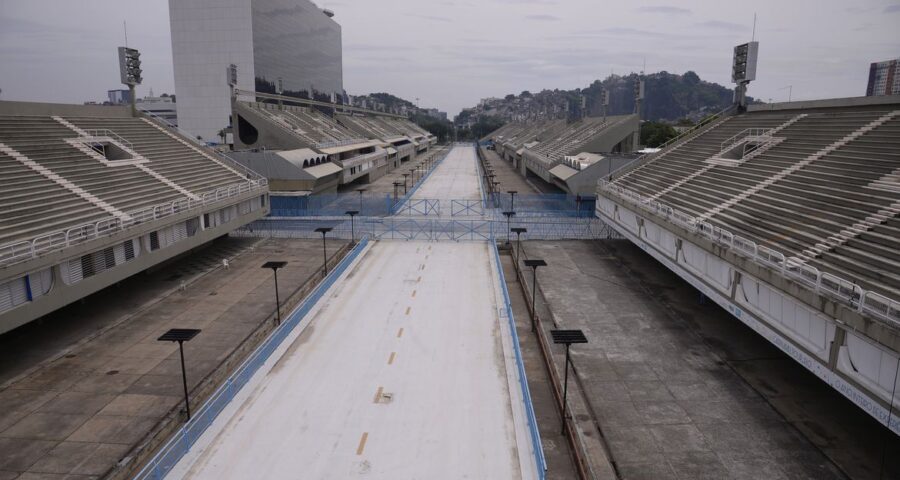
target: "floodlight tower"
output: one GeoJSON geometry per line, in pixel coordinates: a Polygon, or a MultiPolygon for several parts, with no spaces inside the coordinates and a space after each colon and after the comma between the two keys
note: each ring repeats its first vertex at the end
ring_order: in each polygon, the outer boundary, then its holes
{"type": "MultiPolygon", "coordinates": [[[[276,88],[276,94],[280,97],[283,93],[283,81],[282,77],[278,77],[277,79],[276,88]]],[[[279,98],[278,101],[278,106],[279,110],[283,110],[283,103],[281,98],[279,98]]]]}
{"type": "Polygon", "coordinates": [[[607,112],[609,106],[609,102],[610,96],[609,91],[604,87],[601,93],[601,103],[603,120],[604,124],[606,122],[607,112]]]}
{"type": "Polygon", "coordinates": [[[229,86],[231,99],[234,100],[235,98],[235,90],[237,83],[237,66],[234,64],[230,64],[226,70],[226,76],[227,82],[229,86]]]}
{"type": "Polygon", "coordinates": [[[756,40],[734,47],[734,51],[732,75],[732,82],[736,84],[734,99],[738,114],[746,111],[747,107],[746,94],[748,84],[756,78],[756,73],[758,54],[758,43],[756,40]]]}
{"type": "Polygon", "coordinates": [[[137,49],[125,47],[118,47],[118,51],[121,83],[128,86],[130,95],[131,111],[132,116],[137,116],[136,109],[135,86],[142,83],[140,54],[137,49]]]}
{"type": "Polygon", "coordinates": [[[633,147],[633,151],[639,150],[640,136],[640,119],[642,102],[644,98],[645,90],[645,82],[643,76],[643,70],[634,82],[634,90],[635,108],[634,113],[638,115],[638,127],[634,134],[633,147]]]}

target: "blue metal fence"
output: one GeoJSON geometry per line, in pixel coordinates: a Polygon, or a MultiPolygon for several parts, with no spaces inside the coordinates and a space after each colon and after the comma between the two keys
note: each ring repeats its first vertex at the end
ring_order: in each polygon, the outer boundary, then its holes
{"type": "Polygon", "coordinates": [[[517,330],[502,265],[497,247],[495,242],[491,242],[492,249],[503,295],[504,307],[512,338],[512,342],[515,354],[520,386],[525,404],[526,416],[538,471],[538,479],[544,480],[547,467],[543,451],[542,444],[533,405],[521,352],[517,330]]]}
{"type": "Polygon", "coordinates": [[[323,282],[319,284],[307,298],[287,316],[284,322],[271,332],[263,342],[211,396],[188,422],[179,429],[173,436],[144,467],[136,476],[136,480],[159,480],[165,477],[224,409],[240,390],[269,358],[278,347],[357,257],[367,245],[369,239],[365,236],[329,273],[323,282]]]}

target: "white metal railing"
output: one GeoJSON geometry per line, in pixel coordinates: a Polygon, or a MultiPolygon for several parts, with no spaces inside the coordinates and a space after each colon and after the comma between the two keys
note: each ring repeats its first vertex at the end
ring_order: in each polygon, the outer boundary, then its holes
{"type": "Polygon", "coordinates": [[[747,128],[720,143],[720,152],[723,153],[749,138],[756,137],[771,137],[770,133],[773,129],[759,128],[747,128]]]}
{"type": "Polygon", "coordinates": [[[86,134],[90,137],[107,137],[112,138],[122,145],[133,151],[133,146],[131,142],[125,139],[111,130],[107,129],[92,129],[90,130],[84,130],[86,134]]]}
{"type": "Polygon", "coordinates": [[[107,235],[126,230],[134,226],[180,213],[199,207],[209,205],[254,191],[267,189],[268,181],[263,178],[226,186],[201,194],[198,199],[183,197],[178,199],[127,213],[127,217],[108,217],[95,222],[85,224],[54,232],[43,234],[30,240],[14,242],[0,246],[0,268],[36,258],[47,253],[65,248],[107,235]]]}
{"type": "Polygon", "coordinates": [[[783,277],[806,284],[816,292],[841,301],[857,311],[886,321],[896,327],[900,327],[900,301],[872,291],[865,290],[853,282],[820,270],[794,257],[789,257],[779,251],[760,245],[753,241],[711,224],[626,188],[601,179],[598,183],[600,189],[613,194],[626,201],[730,249],[742,256],[749,258],[759,264],[778,271],[783,277]]]}

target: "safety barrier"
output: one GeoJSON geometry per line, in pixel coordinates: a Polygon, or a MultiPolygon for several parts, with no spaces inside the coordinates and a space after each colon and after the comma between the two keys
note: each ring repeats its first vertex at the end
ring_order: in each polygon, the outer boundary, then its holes
{"type": "Polygon", "coordinates": [[[598,183],[599,188],[627,202],[661,217],[708,239],[779,273],[784,277],[805,284],[818,293],[822,293],[847,305],[860,313],[864,313],[888,322],[896,326],[900,326],[900,302],[877,293],[863,289],[853,282],[820,270],[796,257],[789,257],[778,251],[764,246],[704,221],[628,189],[601,179],[598,183]]]}
{"type": "Polygon", "coordinates": [[[503,306],[509,325],[516,362],[519,382],[525,404],[526,416],[538,471],[538,479],[544,480],[546,473],[546,462],[543,451],[542,444],[527,379],[514,317],[502,265],[496,243],[491,242],[491,246],[503,295],[503,306]]]}
{"type": "Polygon", "coordinates": [[[505,218],[498,219],[489,217],[477,219],[416,217],[354,217],[352,224],[348,216],[335,216],[331,217],[283,218],[270,217],[253,222],[234,231],[232,235],[250,237],[303,238],[321,238],[321,234],[314,230],[320,227],[329,227],[334,229],[328,233],[328,238],[350,239],[352,234],[357,238],[364,235],[381,240],[475,241],[500,239],[505,241],[510,233],[507,227],[524,227],[528,231],[522,236],[523,240],[615,239],[622,238],[616,231],[600,219],[594,218],[529,218],[517,219],[507,224],[505,218]]]}
{"type": "Polygon", "coordinates": [[[367,246],[368,238],[364,237],[329,273],[326,277],[300,305],[288,315],[284,322],[273,330],[270,334],[237,369],[210,397],[187,423],[176,432],[173,436],[154,456],[135,477],[136,480],[160,480],[167,475],[227,406],[293,330],[367,246]]]}
{"type": "Polygon", "coordinates": [[[158,205],[128,212],[126,217],[108,217],[95,222],[76,226],[67,229],[41,235],[31,240],[15,242],[0,246],[0,266],[6,266],[33,259],[45,254],[128,229],[140,224],[160,219],[201,207],[209,206],[221,201],[245,195],[251,192],[266,193],[268,182],[264,179],[233,184],[202,194],[198,198],[184,197],[158,205]]]}

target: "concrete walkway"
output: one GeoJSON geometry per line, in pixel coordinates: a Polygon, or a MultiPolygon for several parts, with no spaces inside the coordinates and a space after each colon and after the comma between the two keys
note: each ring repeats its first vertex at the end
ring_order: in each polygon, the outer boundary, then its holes
{"type": "MultiPolygon", "coordinates": [[[[0,393],[0,479],[70,479],[95,478],[110,471],[152,433],[165,417],[176,414],[183,402],[177,344],[156,342],[156,338],[171,327],[202,328],[202,333],[185,347],[189,389],[201,384],[274,310],[272,271],[259,268],[264,261],[276,258],[290,262],[279,274],[279,286],[284,300],[321,267],[322,244],[318,241],[268,239],[230,260],[230,269],[214,268],[222,262],[217,257],[202,271],[184,268],[193,265],[191,256],[158,269],[153,275],[139,275],[86,300],[84,304],[68,307],[32,327],[7,333],[0,342],[16,342],[19,347],[0,351],[2,371],[7,380],[0,393]],[[31,344],[43,354],[31,357],[32,365],[13,357],[21,350],[28,351],[31,344]],[[203,274],[180,290],[182,280],[191,280],[190,271],[203,274]],[[54,340],[60,322],[73,324],[61,329],[54,340]],[[147,298],[145,291],[158,293],[156,297],[147,298]]],[[[332,254],[340,245],[336,243],[328,246],[332,254]]]]}
{"type": "MultiPolygon", "coordinates": [[[[591,343],[572,347],[574,363],[621,477],[626,480],[673,478],[750,479],[845,478],[841,471],[761,396],[693,326],[697,316],[710,314],[705,306],[697,305],[698,296],[688,289],[680,296],[677,314],[665,300],[672,282],[662,266],[644,269],[636,275],[622,268],[614,253],[597,242],[524,242],[528,257],[544,258],[549,265],[539,271],[539,283],[560,328],[582,328],[591,343]],[[639,279],[667,279],[652,291],[639,279]]],[[[735,347],[757,349],[752,331],[735,338],[735,347]]],[[[715,322],[742,325],[726,314],[715,322]]],[[[627,250],[633,247],[625,241],[611,242],[627,250]]]]}

